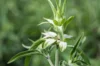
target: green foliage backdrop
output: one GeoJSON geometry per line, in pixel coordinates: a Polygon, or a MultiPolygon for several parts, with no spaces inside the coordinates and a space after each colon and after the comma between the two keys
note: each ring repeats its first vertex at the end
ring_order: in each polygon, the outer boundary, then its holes
{"type": "MultiPolygon", "coordinates": [[[[23,59],[16,62],[12,64],[7,65],[7,61],[14,55],[20,51],[25,50],[21,45],[23,43],[27,45],[30,45],[28,38],[35,40],[39,38],[41,33],[44,29],[49,27],[49,25],[37,26],[40,22],[43,22],[43,17],[52,18],[52,13],[49,5],[48,4],[47,0],[0,0],[0,66],[22,66],[23,64],[23,59]]],[[[74,20],[69,25],[66,30],[66,33],[73,35],[73,37],[74,37],[78,36],[79,32],[84,31],[87,38],[84,45],[83,44],[83,49],[86,54],[92,59],[91,62],[93,65],[94,66],[99,66],[100,56],[100,4],[100,0],[67,0],[66,16],[71,16],[69,15],[75,16],[74,20]]],[[[33,56],[32,62],[32,66],[38,66],[42,65],[44,66],[49,64],[44,62],[46,61],[39,60],[41,59],[39,58],[44,59],[40,56],[33,56]]],[[[63,58],[67,58],[64,53],[63,54],[63,58]]],[[[68,52],[66,51],[65,51],[66,53],[68,52]]],[[[69,43],[71,43],[70,41],[69,43]]]]}

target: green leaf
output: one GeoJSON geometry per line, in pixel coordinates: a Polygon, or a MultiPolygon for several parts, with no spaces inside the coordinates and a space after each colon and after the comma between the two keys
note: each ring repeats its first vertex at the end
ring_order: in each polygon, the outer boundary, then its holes
{"type": "Polygon", "coordinates": [[[29,47],[31,46],[27,46],[23,44],[22,45],[23,47],[27,49],[31,48],[29,47]]]}
{"type": "Polygon", "coordinates": [[[32,43],[36,42],[32,40],[33,39],[28,38],[28,40],[32,43]]]}
{"type": "Polygon", "coordinates": [[[47,24],[49,22],[42,22],[39,24],[37,25],[47,24]]]}
{"type": "Polygon", "coordinates": [[[26,56],[25,59],[24,66],[29,66],[30,61],[31,57],[32,56],[26,56]]]}
{"type": "Polygon", "coordinates": [[[51,8],[54,15],[55,18],[55,16],[56,10],[52,2],[50,1],[52,0],[48,0],[49,3],[51,8]]]}
{"type": "Polygon", "coordinates": [[[64,16],[61,21],[60,26],[64,24],[66,20],[66,18],[64,16]]]}
{"type": "Polygon", "coordinates": [[[62,24],[64,25],[64,29],[66,29],[66,28],[71,21],[74,17],[75,16],[71,16],[62,24]]]}
{"type": "Polygon", "coordinates": [[[30,49],[36,49],[41,43],[45,41],[45,39],[43,38],[38,39],[40,40],[35,41],[32,45],[30,49]]]}
{"type": "Polygon", "coordinates": [[[91,64],[88,58],[85,54],[81,49],[77,49],[78,53],[79,52],[81,56],[84,60],[84,62],[86,62],[89,66],[91,64]]]}
{"type": "Polygon", "coordinates": [[[53,20],[53,21],[55,25],[60,25],[58,24],[60,23],[55,20],[53,20]]]}
{"type": "Polygon", "coordinates": [[[66,3],[66,0],[64,0],[64,2],[62,8],[62,14],[64,14],[65,7],[66,3]]]}
{"type": "Polygon", "coordinates": [[[61,0],[59,0],[59,7],[61,7],[61,0]]]}
{"type": "Polygon", "coordinates": [[[76,50],[82,40],[82,38],[84,35],[82,32],[81,37],[80,35],[76,43],[75,44],[75,45],[71,52],[71,57],[72,57],[76,50]]]}
{"type": "Polygon", "coordinates": [[[37,50],[27,50],[29,51],[24,51],[17,54],[11,58],[8,62],[8,64],[13,62],[16,61],[16,60],[26,56],[30,56],[31,55],[39,53],[35,51],[37,50]]]}
{"type": "Polygon", "coordinates": [[[43,18],[47,21],[49,21],[47,22],[54,26],[55,25],[53,21],[53,20],[45,18],[43,18]]]}
{"type": "Polygon", "coordinates": [[[62,66],[66,66],[66,61],[61,61],[60,64],[62,66]]]}
{"type": "Polygon", "coordinates": [[[82,64],[87,65],[87,63],[82,60],[77,60],[73,62],[79,65],[84,65],[82,64]]]}

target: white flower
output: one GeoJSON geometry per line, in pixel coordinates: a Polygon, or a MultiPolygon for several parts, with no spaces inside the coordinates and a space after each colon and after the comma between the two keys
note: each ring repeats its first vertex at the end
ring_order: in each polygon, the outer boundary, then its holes
{"type": "Polygon", "coordinates": [[[44,44],[44,48],[45,48],[53,44],[56,40],[54,39],[46,39],[45,43],[44,44]]]}
{"type": "Polygon", "coordinates": [[[59,46],[62,53],[66,48],[67,46],[67,43],[62,41],[60,41],[59,46]]]}
{"type": "Polygon", "coordinates": [[[64,38],[72,38],[72,36],[70,35],[64,34],[64,38]]]}
{"type": "Polygon", "coordinates": [[[54,32],[46,32],[41,34],[45,35],[44,36],[44,38],[56,37],[58,35],[54,32]]]}

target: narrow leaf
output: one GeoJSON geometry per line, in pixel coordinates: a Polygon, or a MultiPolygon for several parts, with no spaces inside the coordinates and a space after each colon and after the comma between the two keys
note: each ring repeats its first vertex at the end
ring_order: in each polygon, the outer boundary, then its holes
{"type": "Polygon", "coordinates": [[[80,54],[84,60],[89,66],[90,64],[90,62],[88,58],[85,54],[81,49],[77,49],[77,50],[80,54]]]}
{"type": "Polygon", "coordinates": [[[61,7],[61,0],[59,0],[59,7],[61,7]]]}
{"type": "Polygon", "coordinates": [[[80,43],[84,34],[82,33],[81,37],[80,35],[79,38],[76,43],[74,47],[71,52],[71,57],[73,55],[80,43]]]}
{"type": "Polygon", "coordinates": [[[82,60],[77,60],[73,62],[81,66],[83,66],[84,63],[84,66],[86,66],[88,64],[82,60]]]}
{"type": "Polygon", "coordinates": [[[65,7],[66,3],[66,0],[64,0],[64,2],[62,8],[62,14],[64,14],[65,7]]]}
{"type": "Polygon", "coordinates": [[[33,39],[28,38],[29,41],[33,43],[36,41],[31,40],[33,39]]]}
{"type": "Polygon", "coordinates": [[[23,44],[22,45],[23,47],[27,49],[31,48],[29,47],[31,46],[27,46],[23,44]]]}
{"type": "Polygon", "coordinates": [[[51,24],[54,25],[54,24],[53,20],[45,18],[43,18],[51,24]]]}
{"type": "Polygon", "coordinates": [[[29,66],[30,61],[31,57],[32,56],[26,56],[25,59],[24,66],[29,66]]]}
{"type": "Polygon", "coordinates": [[[8,64],[13,62],[16,61],[16,60],[26,56],[29,56],[37,53],[39,53],[34,51],[36,50],[27,50],[29,51],[24,51],[17,54],[11,58],[8,62],[8,64]]]}
{"type": "Polygon", "coordinates": [[[37,25],[47,24],[49,22],[42,22],[39,24],[37,25]]]}
{"type": "Polygon", "coordinates": [[[66,28],[71,21],[74,17],[75,16],[72,16],[70,17],[65,21],[63,25],[64,25],[64,29],[66,29],[66,28]]]}
{"type": "Polygon", "coordinates": [[[50,1],[52,0],[48,0],[49,3],[51,8],[54,15],[55,18],[55,14],[56,10],[52,2],[50,1]]]}
{"type": "Polygon", "coordinates": [[[33,43],[30,49],[36,49],[41,43],[45,41],[45,40],[46,39],[42,38],[33,43]]]}

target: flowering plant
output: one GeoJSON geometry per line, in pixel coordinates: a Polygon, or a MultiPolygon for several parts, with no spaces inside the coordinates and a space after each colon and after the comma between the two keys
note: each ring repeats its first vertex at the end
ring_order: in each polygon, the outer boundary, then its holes
{"type": "Polygon", "coordinates": [[[66,28],[71,21],[74,17],[72,16],[67,19],[66,18],[64,15],[65,6],[66,4],[66,0],[56,0],[56,8],[54,5],[51,0],[48,0],[49,5],[50,4],[53,14],[53,19],[44,18],[44,20],[47,22],[43,22],[38,25],[41,25],[47,23],[51,25],[50,29],[46,31],[45,30],[42,34],[42,37],[36,41],[32,41],[32,45],[31,46],[27,46],[23,44],[23,48],[24,47],[29,50],[23,51],[17,54],[13,57],[12,57],[8,63],[11,63],[20,58],[25,57],[25,66],[29,66],[30,59],[32,55],[37,54],[39,54],[45,57],[46,57],[47,61],[49,62],[50,66],[85,66],[90,65],[90,63],[88,59],[85,55],[84,53],[79,46],[83,43],[85,38],[83,34],[79,36],[79,37],[74,45],[69,45],[66,40],[66,39],[70,39],[73,37],[70,35],[68,35],[64,33],[66,29],[66,28]],[[65,49],[66,51],[66,48],[71,48],[72,50],[70,54],[70,59],[66,61],[64,60],[60,62],[59,59],[59,54],[60,50],[62,53],[65,49]],[[55,53],[55,64],[53,63],[51,59],[50,52],[51,50],[52,52],[53,48],[56,48],[55,53]]]}

